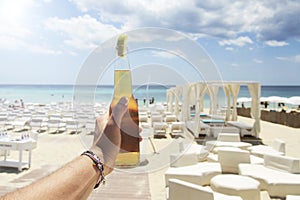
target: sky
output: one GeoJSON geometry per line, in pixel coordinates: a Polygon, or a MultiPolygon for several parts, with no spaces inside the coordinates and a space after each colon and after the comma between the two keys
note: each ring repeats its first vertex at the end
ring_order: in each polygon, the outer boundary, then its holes
{"type": "MultiPolygon", "coordinates": [[[[169,29],[179,32],[200,45],[214,63],[224,81],[257,81],[264,85],[300,85],[300,31],[300,0],[270,0],[266,1],[254,0],[244,1],[224,0],[220,1],[214,0],[209,1],[195,0],[141,0],[137,1],[127,0],[119,1],[111,0],[0,0],[0,84],[74,84],[83,65],[91,53],[100,45],[121,33],[148,27],[155,27],[169,29]]],[[[159,75],[163,78],[169,77],[162,71],[159,75]]]]}

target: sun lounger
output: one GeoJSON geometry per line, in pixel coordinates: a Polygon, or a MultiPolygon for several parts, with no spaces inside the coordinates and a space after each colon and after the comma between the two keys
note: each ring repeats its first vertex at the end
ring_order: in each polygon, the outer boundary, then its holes
{"type": "Polygon", "coordinates": [[[215,138],[217,138],[219,134],[224,133],[237,133],[237,134],[239,133],[239,129],[235,127],[229,126],[230,127],[226,126],[212,126],[211,128],[210,126],[209,132],[210,130],[210,135],[214,137],[215,138]]]}
{"type": "Polygon", "coordinates": [[[168,185],[168,180],[173,178],[193,183],[197,185],[202,185],[200,186],[209,185],[210,183],[211,178],[215,176],[216,175],[221,174],[221,167],[219,163],[200,162],[196,164],[187,166],[179,167],[170,167],[165,173],[165,183],[167,187],[168,185]]]}
{"type": "Polygon", "coordinates": [[[249,177],[231,174],[223,174],[215,176],[211,180],[211,187],[213,191],[218,192],[229,195],[234,195],[242,197],[243,200],[260,200],[260,191],[259,189],[260,183],[256,180],[249,177]]]}
{"type": "Polygon", "coordinates": [[[71,134],[76,133],[74,134],[79,133],[80,129],[79,131],[79,122],[77,120],[71,119],[67,119],[65,123],[66,123],[66,131],[67,131],[71,134]]]}
{"type": "Polygon", "coordinates": [[[12,120],[11,124],[14,128],[16,132],[20,132],[24,130],[28,130],[30,127],[29,128],[30,120],[32,119],[28,118],[22,117],[20,118],[16,118],[13,122],[12,120]]]}
{"type": "Polygon", "coordinates": [[[239,132],[240,136],[243,136],[247,134],[248,136],[248,134],[252,134],[252,130],[253,126],[250,125],[239,121],[227,121],[227,123],[226,121],[227,125],[233,126],[239,129],[239,132]]]}
{"type": "Polygon", "coordinates": [[[285,142],[282,140],[276,138],[273,142],[272,145],[273,146],[259,145],[253,146],[248,148],[248,150],[252,153],[250,154],[256,155],[260,157],[264,157],[265,154],[285,155],[285,142]]]}
{"type": "Polygon", "coordinates": [[[244,149],[246,150],[248,147],[252,146],[252,144],[244,142],[240,142],[240,139],[239,134],[231,133],[220,133],[218,136],[217,140],[208,141],[206,142],[206,146],[209,151],[214,151],[214,148],[219,147],[234,147],[244,149]]]}
{"type": "Polygon", "coordinates": [[[286,200],[300,200],[300,195],[287,195],[286,198],[286,200]]]}
{"type": "Polygon", "coordinates": [[[218,141],[229,142],[241,142],[240,137],[240,135],[235,133],[222,133],[218,135],[217,139],[218,141]]]}
{"type": "Polygon", "coordinates": [[[185,199],[194,200],[241,200],[243,199],[237,196],[227,195],[215,192],[213,192],[210,188],[201,186],[188,182],[176,179],[170,179],[169,182],[169,200],[181,200],[185,199]]]}
{"type": "Polygon", "coordinates": [[[172,114],[169,114],[165,116],[165,122],[169,123],[174,122],[178,121],[177,120],[177,119],[176,115],[172,114]]]}
{"type": "Polygon", "coordinates": [[[64,122],[60,119],[58,119],[50,118],[47,123],[48,131],[50,133],[57,133],[64,132],[66,129],[66,123],[64,122]]]}
{"type": "Polygon", "coordinates": [[[171,122],[170,127],[170,131],[173,137],[174,136],[184,136],[184,132],[185,126],[184,122],[171,122]]]}
{"type": "Polygon", "coordinates": [[[166,135],[167,130],[168,126],[166,122],[155,122],[154,121],[153,126],[154,135],[166,135]]]}
{"type": "Polygon", "coordinates": [[[194,135],[194,137],[198,138],[200,134],[201,135],[205,135],[209,136],[210,135],[209,128],[210,130],[210,126],[206,124],[202,123],[204,122],[199,121],[198,130],[197,127],[194,121],[187,121],[186,124],[187,129],[194,135]]]}
{"type": "Polygon", "coordinates": [[[181,152],[188,153],[192,153],[197,155],[198,162],[201,162],[206,160],[209,153],[205,146],[194,143],[185,143],[187,144],[181,143],[179,148],[181,152]]]}
{"type": "Polygon", "coordinates": [[[264,165],[243,164],[239,164],[239,173],[242,175],[249,176],[259,181],[261,185],[261,190],[267,190],[271,197],[279,197],[283,198],[287,195],[300,195],[300,162],[299,158],[295,158],[291,157],[275,155],[264,155],[264,165]]]}
{"type": "Polygon", "coordinates": [[[219,153],[214,155],[209,155],[209,160],[211,161],[212,160],[220,163],[221,165],[222,173],[230,173],[237,174],[239,173],[238,169],[238,165],[241,163],[261,164],[263,164],[263,159],[252,155],[251,156],[249,151],[243,150],[236,148],[237,149],[233,148],[230,149],[226,148],[222,149],[222,147],[220,147],[217,153],[219,153]]]}

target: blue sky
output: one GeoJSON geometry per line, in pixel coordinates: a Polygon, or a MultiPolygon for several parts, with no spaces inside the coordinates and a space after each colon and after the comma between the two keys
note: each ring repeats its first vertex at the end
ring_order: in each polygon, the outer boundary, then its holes
{"type": "Polygon", "coordinates": [[[248,81],[258,81],[265,85],[300,85],[299,73],[300,69],[300,2],[295,0],[243,1],[222,0],[224,1],[172,0],[168,1],[160,0],[148,1],[144,0],[134,1],[127,0],[121,1],[109,0],[0,0],[0,84],[74,84],[82,65],[93,50],[107,40],[121,33],[144,27],[158,27],[176,30],[182,33],[199,43],[217,66],[223,80],[248,81]]]}

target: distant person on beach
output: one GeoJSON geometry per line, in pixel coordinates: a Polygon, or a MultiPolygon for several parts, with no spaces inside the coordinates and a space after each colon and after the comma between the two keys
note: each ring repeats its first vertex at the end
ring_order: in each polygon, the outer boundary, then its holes
{"type": "Polygon", "coordinates": [[[21,108],[25,108],[25,105],[23,99],[20,99],[21,108]]]}
{"type": "Polygon", "coordinates": [[[264,103],[265,110],[266,108],[267,110],[267,108],[269,104],[266,100],[264,103]]]}
{"type": "Polygon", "coordinates": [[[41,199],[45,200],[50,199],[87,199],[93,188],[97,188],[104,178],[104,176],[110,174],[113,169],[116,157],[119,151],[121,142],[120,128],[121,120],[128,107],[128,98],[123,97],[114,108],[110,116],[106,115],[97,119],[94,138],[94,143],[88,152],[86,151],[69,163],[68,163],[48,176],[41,179],[29,185],[0,197],[0,200],[12,200],[16,199],[20,200],[37,199],[41,199]]]}

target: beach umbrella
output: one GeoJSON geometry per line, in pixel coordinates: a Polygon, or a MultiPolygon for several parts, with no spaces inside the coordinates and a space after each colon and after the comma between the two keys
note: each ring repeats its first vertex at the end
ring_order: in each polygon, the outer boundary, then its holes
{"type": "Polygon", "coordinates": [[[260,97],[260,102],[264,102],[268,101],[268,97],[260,97]]]}
{"type": "Polygon", "coordinates": [[[266,101],[274,103],[287,103],[288,102],[288,98],[284,97],[276,96],[268,96],[266,101]]]}
{"type": "Polygon", "coordinates": [[[295,96],[288,98],[287,104],[288,103],[294,105],[300,105],[300,96],[295,96]]]}
{"type": "Polygon", "coordinates": [[[237,102],[250,102],[253,100],[251,98],[245,97],[241,97],[237,99],[237,102]]]}

